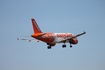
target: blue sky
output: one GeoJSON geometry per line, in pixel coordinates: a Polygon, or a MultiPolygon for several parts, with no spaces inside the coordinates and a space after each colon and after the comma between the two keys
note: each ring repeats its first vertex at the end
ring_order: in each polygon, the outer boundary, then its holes
{"type": "Polygon", "coordinates": [[[0,0],[0,70],[105,70],[105,30],[105,1],[103,0],[0,0]],[[34,33],[32,27],[31,22],[31,18],[35,18],[39,26],[43,32],[62,32],[60,33],[68,32],[76,34],[86,31],[88,33],[78,38],[79,42],[77,45],[73,45],[72,49],[71,47],[70,49],[69,44],[67,44],[67,48],[62,49],[62,44],[58,44],[50,50],[47,49],[47,45],[43,42],[37,43],[33,41],[34,42],[21,41],[17,41],[16,38],[19,37],[25,36],[29,36],[34,33]]]}

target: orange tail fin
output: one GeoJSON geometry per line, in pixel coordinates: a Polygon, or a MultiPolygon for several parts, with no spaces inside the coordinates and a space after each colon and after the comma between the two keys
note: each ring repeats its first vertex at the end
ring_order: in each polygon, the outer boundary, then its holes
{"type": "Polygon", "coordinates": [[[42,33],[42,32],[38,26],[36,21],[32,18],[33,19],[31,19],[34,32],[35,33],[42,33]]]}

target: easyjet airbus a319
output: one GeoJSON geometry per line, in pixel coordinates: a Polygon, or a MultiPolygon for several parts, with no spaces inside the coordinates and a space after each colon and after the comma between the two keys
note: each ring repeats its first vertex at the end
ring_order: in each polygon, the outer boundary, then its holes
{"type": "MultiPolygon", "coordinates": [[[[36,19],[31,18],[33,19],[31,19],[34,33],[30,36],[38,41],[37,42],[41,41],[46,43],[48,45],[47,48],[50,49],[58,43],[63,43],[62,47],[65,48],[66,46],[67,45],[64,43],[69,43],[70,45],[71,48],[72,46],[72,44],[77,44],[78,42],[77,37],[81,36],[82,35],[86,34],[86,32],[81,33],[76,35],[74,35],[71,33],[54,33],[52,32],[48,33],[50,32],[46,33],[42,32],[37,24],[38,23],[34,20],[36,19]]],[[[17,40],[28,40],[29,42],[32,40],[27,39],[23,39],[17,38],[17,40]]]]}

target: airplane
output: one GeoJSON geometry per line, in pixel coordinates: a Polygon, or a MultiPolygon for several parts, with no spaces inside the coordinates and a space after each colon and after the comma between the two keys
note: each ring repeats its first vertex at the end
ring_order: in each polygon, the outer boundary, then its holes
{"type": "MultiPolygon", "coordinates": [[[[34,33],[30,36],[33,38],[35,38],[33,40],[37,39],[35,40],[38,42],[40,42],[41,41],[47,44],[47,46],[48,44],[47,49],[51,49],[53,47],[58,43],[63,43],[62,48],[66,48],[66,44],[64,43],[69,43],[70,44],[70,48],[72,48],[72,43],[74,45],[78,43],[78,41],[77,37],[81,36],[82,35],[86,34],[86,32],[85,31],[79,34],[75,35],[71,33],[60,33],[46,32],[42,32],[39,27],[37,23],[33,17],[31,20],[32,21],[32,25],[34,33]]],[[[28,40],[28,42],[31,42],[31,40],[25,39],[21,39],[17,38],[17,40],[28,40]]]]}

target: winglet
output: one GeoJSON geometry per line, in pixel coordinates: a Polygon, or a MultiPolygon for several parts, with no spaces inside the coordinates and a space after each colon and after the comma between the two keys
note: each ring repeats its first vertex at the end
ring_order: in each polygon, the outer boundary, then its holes
{"type": "Polygon", "coordinates": [[[35,34],[38,33],[42,33],[42,32],[37,24],[37,23],[34,18],[31,19],[33,28],[35,34]]]}
{"type": "Polygon", "coordinates": [[[85,30],[83,33],[86,34],[85,30]]]}

